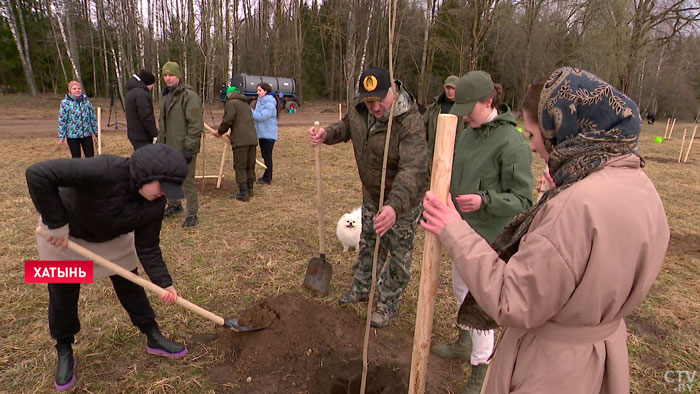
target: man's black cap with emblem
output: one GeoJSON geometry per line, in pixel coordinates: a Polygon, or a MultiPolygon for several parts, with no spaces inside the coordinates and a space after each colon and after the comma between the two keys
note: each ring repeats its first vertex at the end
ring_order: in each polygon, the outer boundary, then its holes
{"type": "Polygon", "coordinates": [[[361,76],[359,82],[359,100],[363,102],[370,101],[379,101],[383,100],[391,86],[390,74],[386,68],[369,68],[364,71],[361,76]]]}

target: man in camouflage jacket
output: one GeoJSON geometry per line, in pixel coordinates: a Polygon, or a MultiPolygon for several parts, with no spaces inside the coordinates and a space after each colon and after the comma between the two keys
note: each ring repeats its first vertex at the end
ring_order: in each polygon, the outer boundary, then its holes
{"type": "Polygon", "coordinates": [[[377,272],[381,272],[388,253],[391,255],[388,267],[377,281],[378,299],[377,307],[372,315],[371,324],[375,327],[384,327],[397,315],[402,295],[410,279],[412,256],[416,227],[421,211],[421,200],[428,186],[428,168],[426,134],[415,100],[399,81],[394,81],[395,90],[391,88],[389,72],[382,68],[371,68],[363,72],[359,85],[359,95],[341,120],[316,133],[310,128],[312,145],[317,145],[322,142],[329,145],[352,140],[354,152],[363,189],[362,228],[358,258],[354,266],[354,280],[350,291],[338,300],[339,304],[353,304],[367,299],[371,284],[373,256],[377,233],[381,236],[377,272]],[[384,151],[390,109],[394,94],[398,95],[392,126],[387,163],[384,206],[378,211],[384,151]]]}

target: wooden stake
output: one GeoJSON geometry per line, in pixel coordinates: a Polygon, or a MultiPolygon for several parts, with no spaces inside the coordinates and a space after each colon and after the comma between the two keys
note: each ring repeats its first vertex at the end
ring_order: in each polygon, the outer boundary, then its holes
{"type": "MultiPolygon", "coordinates": [[[[441,244],[436,236],[426,231],[416,316],[409,387],[409,393],[424,393],[426,380],[435,305],[436,294],[439,280],[439,269],[441,261],[441,244]]],[[[432,165],[432,174],[430,190],[442,201],[447,203],[451,178],[453,155],[458,117],[450,114],[438,114],[434,159],[432,165]]]]}
{"type": "Polygon", "coordinates": [[[228,143],[224,143],[220,164],[220,165],[217,182],[216,185],[216,189],[220,189],[222,181],[225,162],[226,157],[226,153],[229,148],[229,144],[228,143]]]}
{"type": "Polygon", "coordinates": [[[687,127],[686,129],[685,127],[684,132],[682,143],[680,150],[678,161],[678,163],[681,163],[681,159],[682,157],[685,140],[686,139],[687,127]]]}
{"type": "Polygon", "coordinates": [[[339,120],[342,120],[342,103],[340,103],[338,104],[339,112],[339,120]]]}
{"type": "Polygon", "coordinates": [[[668,118],[667,120],[667,124],[665,129],[664,138],[665,139],[667,139],[667,135],[670,124],[671,118],[668,118]]]}
{"type": "Polygon", "coordinates": [[[695,126],[693,132],[693,133],[688,146],[685,157],[683,161],[685,163],[687,162],[690,151],[692,147],[692,145],[696,135],[696,133],[698,126],[695,126]]]}
{"type": "MultiPolygon", "coordinates": [[[[201,174],[201,178],[202,178],[206,178],[205,173],[205,166],[204,145],[205,133],[201,133],[201,147],[200,151],[201,155],[201,162],[202,164],[201,169],[202,167],[201,174]]],[[[201,185],[200,192],[204,192],[205,183],[203,179],[201,185]]]]}
{"type": "Polygon", "coordinates": [[[218,178],[218,175],[197,175],[196,174],[195,179],[212,178],[218,178]]]}
{"type": "MultiPolygon", "coordinates": [[[[256,164],[263,168],[263,169],[267,169],[266,165],[262,162],[258,161],[260,160],[256,158],[256,164]]],[[[211,132],[215,130],[210,126],[208,124],[204,123],[204,127],[206,131],[211,132]]],[[[231,143],[227,140],[229,139],[226,139],[226,143],[231,143]]],[[[228,135],[228,132],[227,134],[224,135],[228,135]]]]}
{"type": "Polygon", "coordinates": [[[101,122],[101,107],[97,107],[97,116],[98,136],[98,155],[101,155],[102,151],[102,143],[101,122]]]}
{"type": "Polygon", "coordinates": [[[676,122],[676,117],[675,119],[674,117],[673,122],[668,135],[668,140],[671,140],[671,137],[672,133],[674,130],[676,122]]]}

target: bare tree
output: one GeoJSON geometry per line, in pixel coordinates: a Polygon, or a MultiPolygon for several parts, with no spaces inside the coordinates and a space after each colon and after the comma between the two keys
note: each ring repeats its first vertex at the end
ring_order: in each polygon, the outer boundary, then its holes
{"type": "Polygon", "coordinates": [[[21,6],[17,2],[17,6],[21,28],[21,33],[17,25],[14,9],[15,5],[9,0],[2,0],[3,13],[6,13],[10,29],[16,44],[23,67],[29,92],[32,97],[36,97],[38,93],[32,65],[26,31],[24,27],[22,19],[21,6]]]}

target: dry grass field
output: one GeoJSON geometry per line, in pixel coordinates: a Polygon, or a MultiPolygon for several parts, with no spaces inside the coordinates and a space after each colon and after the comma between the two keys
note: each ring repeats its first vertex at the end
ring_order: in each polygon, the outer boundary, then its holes
{"type": "MultiPolygon", "coordinates": [[[[161,236],[163,253],[180,295],[223,316],[233,316],[255,301],[290,292],[305,292],[301,285],[308,260],[318,254],[315,184],[313,152],[304,126],[280,127],[280,139],[275,148],[275,172],[272,186],[257,186],[252,200],[246,204],[230,199],[234,185],[229,151],[222,189],[215,189],[215,180],[209,179],[201,186],[199,223],[193,231],[181,228],[182,217],[166,219],[161,236]]],[[[700,203],[700,145],[696,143],[686,165],[677,162],[684,127],[692,130],[691,124],[677,124],[671,140],[655,144],[653,138],[664,134],[665,120],[651,126],[645,124],[640,144],[647,171],[663,199],[673,235],[662,272],[646,301],[628,318],[632,393],[670,393],[677,387],[664,381],[665,371],[695,371],[700,365],[700,203]]],[[[23,170],[36,161],[69,156],[67,146],[58,144],[51,131],[44,135],[1,138],[0,200],[0,392],[52,393],[56,351],[48,332],[47,315],[48,296],[45,285],[24,284],[24,260],[37,258],[34,230],[38,218],[28,194],[23,170]]],[[[110,283],[104,279],[82,287],[80,306],[82,328],[74,348],[79,361],[77,391],[89,393],[138,393],[247,392],[242,386],[219,387],[211,378],[211,369],[222,361],[224,355],[204,338],[218,330],[209,322],[176,306],[166,306],[150,296],[165,335],[188,344],[191,354],[180,360],[159,359],[145,354],[145,338],[133,327],[116,299],[110,283]]],[[[334,234],[337,218],[361,204],[361,191],[350,143],[322,148],[326,213],[327,258],[335,267],[329,296],[320,298],[330,316],[338,309],[336,300],[349,287],[354,253],[344,253],[334,234]]],[[[455,306],[451,292],[449,262],[444,259],[434,326],[434,341],[452,339],[454,331],[455,306]]],[[[412,280],[406,292],[399,317],[386,329],[410,333],[413,329],[425,231],[419,230],[416,242],[412,280]]],[[[36,111],[26,100],[0,98],[0,122],[24,113],[24,119],[45,118],[45,112],[36,111]]],[[[217,174],[224,142],[208,135],[198,166],[200,173],[203,160],[206,174],[217,174]]],[[[126,156],[132,152],[123,130],[104,132],[104,153],[126,156]]],[[[464,372],[456,370],[453,392],[464,384],[464,372]]],[[[301,109],[296,119],[313,121],[316,115],[301,109]]],[[[533,170],[538,178],[543,163],[537,158],[533,170]]],[[[364,314],[358,309],[358,321],[364,314]]]]}

